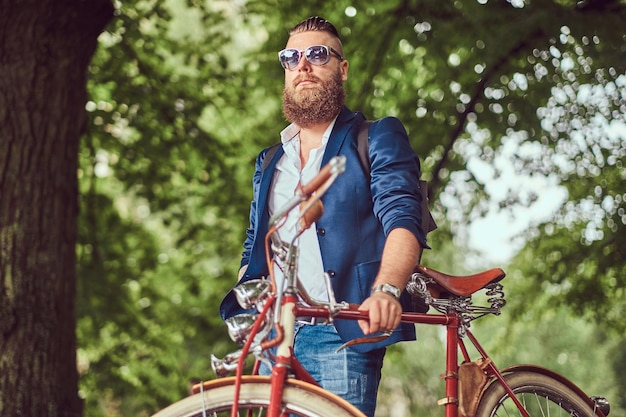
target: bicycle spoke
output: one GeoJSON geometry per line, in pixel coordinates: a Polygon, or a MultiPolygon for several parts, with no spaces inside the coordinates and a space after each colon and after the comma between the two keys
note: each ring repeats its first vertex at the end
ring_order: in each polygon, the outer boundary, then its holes
{"type": "MultiPolygon", "coordinates": [[[[533,372],[520,372],[507,375],[505,379],[523,408],[531,417],[593,417],[594,413],[588,402],[567,386],[556,379],[544,374],[533,372]]],[[[518,417],[523,415],[501,384],[493,384],[483,397],[477,413],[477,417],[518,417]]]]}

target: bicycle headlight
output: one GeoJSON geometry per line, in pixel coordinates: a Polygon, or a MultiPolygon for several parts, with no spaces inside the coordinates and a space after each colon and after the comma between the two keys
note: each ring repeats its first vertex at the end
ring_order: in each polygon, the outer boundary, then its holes
{"type": "MultiPolygon", "coordinates": [[[[233,341],[239,344],[243,344],[247,339],[251,332],[255,322],[258,317],[258,314],[242,314],[231,317],[225,320],[228,330],[229,335],[233,341]]],[[[261,324],[261,329],[265,329],[265,323],[261,324]]]]}

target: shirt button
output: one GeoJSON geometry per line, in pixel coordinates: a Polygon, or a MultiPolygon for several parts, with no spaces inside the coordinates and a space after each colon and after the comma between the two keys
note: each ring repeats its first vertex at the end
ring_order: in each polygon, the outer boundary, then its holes
{"type": "Polygon", "coordinates": [[[333,270],[328,270],[327,273],[328,274],[330,278],[334,278],[336,274],[337,273],[333,270]]]}
{"type": "Polygon", "coordinates": [[[317,230],[317,234],[320,236],[324,236],[326,232],[324,228],[318,228],[317,230]]]}

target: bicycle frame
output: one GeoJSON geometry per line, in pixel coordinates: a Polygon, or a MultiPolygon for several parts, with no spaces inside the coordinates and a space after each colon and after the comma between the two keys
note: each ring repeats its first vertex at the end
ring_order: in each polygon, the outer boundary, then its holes
{"type": "MultiPolygon", "coordinates": [[[[439,405],[445,405],[445,417],[458,417],[458,400],[459,394],[458,385],[459,351],[461,351],[464,361],[470,362],[471,358],[463,340],[459,335],[460,318],[458,314],[436,314],[414,313],[402,313],[402,321],[407,323],[446,326],[446,347],[445,372],[443,376],[445,380],[445,397],[439,401],[439,405]]],[[[501,373],[471,332],[467,328],[465,332],[472,344],[481,355],[483,359],[487,361],[488,377],[496,377],[512,397],[524,417],[530,417],[519,402],[504,379],[501,373]]],[[[296,315],[327,318],[329,313],[320,307],[310,307],[302,305],[296,305],[296,315]]],[[[336,314],[334,319],[362,320],[368,320],[367,312],[354,310],[343,310],[336,314]]],[[[296,378],[301,377],[297,373],[296,378]]]]}
{"type": "MultiPolygon", "coordinates": [[[[281,308],[282,312],[281,326],[283,330],[275,339],[263,345],[264,350],[276,345],[277,351],[271,377],[271,401],[267,413],[268,417],[281,417],[280,407],[284,383],[291,377],[310,384],[318,385],[293,354],[293,334],[297,316],[304,316],[332,320],[360,320],[368,318],[367,312],[357,310],[355,305],[340,309],[332,318],[327,307],[315,306],[307,306],[299,303],[295,294],[284,295],[281,308]]],[[[445,397],[437,402],[445,407],[444,417],[459,417],[459,352],[464,362],[471,362],[471,357],[463,339],[459,334],[461,324],[459,314],[415,313],[407,312],[402,314],[402,321],[407,323],[446,326],[446,339],[445,372],[442,376],[445,380],[445,397]]],[[[549,376],[565,384],[582,398],[588,399],[588,403],[593,406],[592,400],[572,382],[553,371],[534,365],[518,365],[499,370],[472,332],[468,329],[464,329],[464,333],[486,364],[484,370],[489,382],[481,391],[481,395],[490,383],[500,383],[517,407],[521,416],[530,417],[505,380],[504,375],[510,372],[529,370],[549,376]]],[[[247,355],[242,353],[238,365],[237,376],[241,378],[244,359],[247,355]]],[[[232,416],[237,416],[236,400],[233,405],[232,416]]],[[[259,328],[254,328],[249,339],[250,341],[259,328]]],[[[600,417],[605,416],[598,408],[595,413],[600,417]]],[[[243,352],[247,352],[249,348],[248,343],[243,352]]],[[[271,298],[269,305],[276,300],[271,298]]]]}

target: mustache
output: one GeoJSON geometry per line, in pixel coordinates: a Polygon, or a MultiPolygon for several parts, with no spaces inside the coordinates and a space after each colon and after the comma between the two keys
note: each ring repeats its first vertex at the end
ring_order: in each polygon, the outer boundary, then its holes
{"type": "Polygon", "coordinates": [[[306,81],[317,82],[321,82],[321,80],[317,77],[311,74],[306,74],[299,76],[293,80],[293,85],[294,87],[301,82],[306,81]]]}

